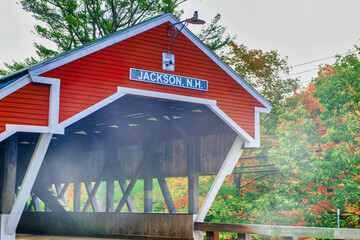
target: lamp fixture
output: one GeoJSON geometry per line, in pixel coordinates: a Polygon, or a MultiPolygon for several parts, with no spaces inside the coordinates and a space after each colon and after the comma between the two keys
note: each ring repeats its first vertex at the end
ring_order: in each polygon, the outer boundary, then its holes
{"type": "Polygon", "coordinates": [[[172,45],[175,41],[177,37],[184,27],[189,24],[194,24],[201,25],[205,24],[205,21],[201,19],[198,18],[198,11],[195,11],[193,17],[185,19],[185,20],[177,22],[170,25],[168,29],[168,36],[170,36],[174,35],[173,39],[169,46],[168,47],[168,53],[170,53],[170,49],[172,45]],[[181,28],[179,29],[173,26],[178,25],[178,24],[182,24],[181,28]],[[172,34],[171,31],[173,27],[175,31],[175,34],[172,34]]]}

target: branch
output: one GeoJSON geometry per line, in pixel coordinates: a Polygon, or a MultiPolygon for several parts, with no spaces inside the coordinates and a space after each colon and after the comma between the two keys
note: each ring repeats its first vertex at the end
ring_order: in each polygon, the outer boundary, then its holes
{"type": "Polygon", "coordinates": [[[151,6],[152,4],[153,6],[154,1],[155,0],[153,0],[142,13],[134,22],[132,25],[135,25],[137,21],[139,21],[151,6]]]}

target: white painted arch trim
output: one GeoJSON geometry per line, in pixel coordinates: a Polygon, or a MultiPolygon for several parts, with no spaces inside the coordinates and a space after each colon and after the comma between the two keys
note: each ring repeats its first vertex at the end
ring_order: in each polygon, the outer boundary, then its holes
{"type": "Polygon", "coordinates": [[[135,89],[131,88],[118,87],[118,92],[125,94],[141,96],[148,97],[165,99],[175,101],[179,101],[192,103],[206,105],[221,119],[239,135],[243,139],[244,143],[244,147],[260,147],[260,130],[259,123],[260,125],[259,116],[259,112],[265,112],[270,111],[269,109],[259,108],[255,108],[255,136],[258,136],[258,138],[253,138],[243,129],[237,124],[226,114],[215,104],[217,104],[216,100],[184,96],[182,95],[171,94],[153,91],[135,89]]]}
{"type": "Polygon", "coordinates": [[[64,121],[60,123],[54,123],[58,121],[59,113],[59,100],[58,89],[60,82],[55,79],[39,78],[38,81],[45,81],[49,81],[53,84],[52,89],[54,89],[54,94],[53,101],[50,100],[49,120],[51,115],[54,122],[49,121],[49,122],[49,126],[40,126],[22,125],[6,124],[6,131],[0,134],[0,142],[17,132],[26,132],[47,133],[64,134],[66,127],[76,122],[102,108],[120,98],[126,95],[133,95],[177,101],[206,105],[244,140],[244,147],[260,147],[260,112],[268,112],[271,110],[264,108],[255,108],[255,139],[251,137],[248,133],[237,124],[216,105],[217,104],[216,100],[192,97],[174,94],[163,93],[154,91],[142,90],[132,88],[118,87],[117,92],[114,94],[64,121]]]}
{"type": "Polygon", "coordinates": [[[118,92],[124,93],[125,94],[142,96],[155,98],[166,99],[176,101],[186,102],[207,105],[212,105],[216,106],[217,103],[216,100],[205,99],[203,98],[192,97],[181,95],[164,93],[160,92],[145,90],[136,89],[132,88],[118,87],[118,92]]]}
{"type": "Polygon", "coordinates": [[[120,98],[126,95],[126,94],[118,92],[116,93],[86,109],[75,115],[58,124],[56,131],[61,132],[64,134],[64,131],[66,127],[76,122],[89,115],[102,108],[120,98]]]}

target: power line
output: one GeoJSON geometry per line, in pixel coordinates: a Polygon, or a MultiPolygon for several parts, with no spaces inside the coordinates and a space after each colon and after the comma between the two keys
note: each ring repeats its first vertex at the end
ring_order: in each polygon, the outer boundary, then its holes
{"type": "MultiPolygon", "coordinates": [[[[291,66],[291,68],[293,68],[306,65],[317,62],[322,61],[328,59],[335,58],[333,57],[345,55],[351,53],[357,52],[359,50],[352,50],[354,51],[345,52],[347,53],[337,54],[332,56],[319,59],[303,63],[291,66]]],[[[312,69],[299,72],[288,74],[289,75],[280,76],[280,78],[283,78],[291,76],[298,75],[305,73],[314,71],[318,71],[320,69],[318,68],[314,68],[316,69],[312,69]]]]}
{"type": "Polygon", "coordinates": [[[299,72],[286,75],[279,77],[282,78],[292,76],[294,75],[298,75],[304,73],[313,71],[318,70],[320,69],[316,68],[314,69],[312,69],[304,71],[299,72]]]}
{"type": "Polygon", "coordinates": [[[347,53],[337,54],[332,56],[319,59],[303,63],[291,66],[291,68],[293,68],[309,64],[321,61],[328,59],[335,58],[333,57],[345,55],[350,53],[357,52],[357,50],[352,50],[354,51],[345,52],[347,53]]]}

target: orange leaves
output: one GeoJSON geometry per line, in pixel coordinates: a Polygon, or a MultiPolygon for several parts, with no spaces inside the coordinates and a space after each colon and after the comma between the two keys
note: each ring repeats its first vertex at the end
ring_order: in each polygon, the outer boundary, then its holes
{"type": "Polygon", "coordinates": [[[360,175],[357,175],[353,177],[353,180],[356,180],[360,178],[360,175]]]}
{"type": "Polygon", "coordinates": [[[334,75],[336,72],[336,70],[331,66],[327,64],[318,72],[318,77],[325,77],[329,75],[334,75]]]}

